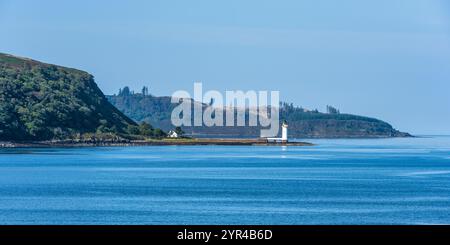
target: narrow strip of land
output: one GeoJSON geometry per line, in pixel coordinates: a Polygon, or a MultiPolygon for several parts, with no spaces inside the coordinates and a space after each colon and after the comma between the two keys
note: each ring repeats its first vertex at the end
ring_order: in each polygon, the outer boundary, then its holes
{"type": "Polygon", "coordinates": [[[265,139],[246,139],[232,138],[234,139],[204,138],[195,139],[187,138],[179,138],[177,139],[161,139],[139,140],[113,140],[109,141],[87,140],[69,140],[47,141],[23,142],[0,142],[0,148],[34,147],[78,147],[101,146],[148,146],[183,145],[208,145],[253,146],[251,145],[258,146],[310,146],[314,144],[306,142],[289,142],[279,143],[269,142],[265,139]]]}

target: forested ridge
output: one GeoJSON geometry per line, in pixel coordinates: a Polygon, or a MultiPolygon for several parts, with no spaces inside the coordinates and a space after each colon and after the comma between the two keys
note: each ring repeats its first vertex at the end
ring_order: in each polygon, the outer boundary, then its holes
{"type": "MultiPolygon", "coordinates": [[[[316,109],[310,110],[288,103],[280,103],[280,120],[286,120],[289,124],[289,134],[291,137],[326,138],[347,138],[382,137],[406,137],[411,135],[399,131],[395,129],[388,123],[375,118],[342,113],[338,109],[331,106],[327,106],[327,112],[320,112],[316,109]]],[[[128,87],[123,87],[117,95],[108,95],[107,97],[110,102],[126,115],[138,122],[147,122],[164,130],[168,130],[173,128],[170,118],[172,110],[178,104],[171,104],[171,97],[165,96],[160,97],[151,95],[148,88],[144,87],[141,91],[136,93],[128,87]]],[[[186,133],[195,136],[219,136],[242,137],[259,137],[261,127],[205,127],[207,126],[195,127],[182,127],[186,133]]]]}

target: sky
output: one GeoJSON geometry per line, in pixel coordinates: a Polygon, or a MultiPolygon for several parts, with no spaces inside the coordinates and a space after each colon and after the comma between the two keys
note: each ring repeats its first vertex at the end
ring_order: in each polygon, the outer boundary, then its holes
{"type": "Polygon", "coordinates": [[[205,90],[278,90],[282,100],[307,108],[325,111],[326,105],[337,107],[341,112],[375,117],[389,122],[397,129],[415,134],[450,134],[450,2],[445,0],[308,0],[238,0],[216,1],[205,0],[115,1],[0,0],[0,52],[23,56],[54,64],[77,68],[93,74],[99,87],[107,94],[113,94],[126,84],[138,92],[145,84],[153,95],[170,95],[177,90],[193,91],[193,82],[202,82],[205,90]]]}

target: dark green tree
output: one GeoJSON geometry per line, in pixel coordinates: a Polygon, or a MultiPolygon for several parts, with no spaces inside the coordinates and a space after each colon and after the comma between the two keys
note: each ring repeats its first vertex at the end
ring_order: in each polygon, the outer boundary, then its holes
{"type": "Polygon", "coordinates": [[[158,128],[154,130],[153,136],[157,138],[161,138],[166,136],[166,133],[160,129],[158,128]]]}
{"type": "Polygon", "coordinates": [[[139,135],[140,133],[140,128],[137,126],[133,125],[129,125],[127,129],[128,134],[135,135],[139,135]]]}
{"type": "Polygon", "coordinates": [[[185,133],[182,129],[181,127],[176,127],[174,131],[179,135],[177,136],[183,136],[185,133]]]}
{"type": "Polygon", "coordinates": [[[327,106],[327,113],[330,114],[340,114],[339,110],[332,106],[328,105],[327,106]]]}
{"type": "Polygon", "coordinates": [[[144,136],[148,136],[149,137],[153,135],[153,128],[150,124],[146,122],[142,122],[139,126],[140,135],[144,136]]]}
{"type": "Polygon", "coordinates": [[[144,96],[148,96],[148,87],[144,86],[142,89],[142,95],[144,96]]]}
{"type": "Polygon", "coordinates": [[[125,86],[122,90],[121,96],[130,96],[131,94],[130,88],[127,86],[125,86]]]}

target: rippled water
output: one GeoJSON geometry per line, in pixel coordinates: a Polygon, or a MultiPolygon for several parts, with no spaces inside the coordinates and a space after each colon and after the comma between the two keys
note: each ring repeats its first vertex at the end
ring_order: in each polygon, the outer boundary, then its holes
{"type": "Polygon", "coordinates": [[[253,146],[171,146],[47,149],[0,149],[0,224],[450,224],[450,137],[425,137],[421,138],[355,140],[311,140],[319,145],[309,147],[253,146]]]}

